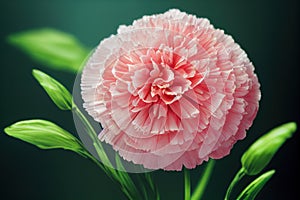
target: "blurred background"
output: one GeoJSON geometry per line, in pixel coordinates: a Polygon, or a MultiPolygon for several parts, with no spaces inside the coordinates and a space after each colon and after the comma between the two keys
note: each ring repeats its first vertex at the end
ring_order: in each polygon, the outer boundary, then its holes
{"type": "MultiPolygon", "coordinates": [[[[299,1],[287,0],[283,1],[271,0],[260,1],[256,0],[249,1],[229,0],[225,1],[181,0],[55,0],[48,1],[27,0],[1,0],[0,5],[0,23],[1,27],[0,36],[1,63],[0,84],[1,89],[0,108],[0,163],[0,199],[42,199],[71,200],[126,199],[117,186],[98,168],[92,163],[71,152],[59,150],[44,151],[26,143],[7,136],[3,132],[3,128],[19,120],[37,118],[48,119],[60,125],[70,132],[76,133],[71,113],[60,111],[52,102],[31,75],[31,69],[37,68],[42,70],[54,77],[65,85],[71,90],[75,76],[72,74],[51,70],[33,61],[21,51],[9,45],[5,40],[8,35],[21,31],[45,27],[55,28],[75,35],[82,43],[91,48],[95,47],[102,39],[116,33],[117,27],[121,24],[130,24],[133,20],[141,17],[146,14],[160,13],[172,8],[177,8],[200,17],[207,17],[215,27],[222,28],[236,40],[248,54],[254,64],[261,83],[262,96],[259,113],[252,127],[248,132],[248,137],[235,145],[230,156],[217,161],[215,170],[205,195],[203,199],[222,199],[228,185],[236,172],[240,167],[240,157],[250,144],[262,134],[273,127],[289,121],[296,121],[300,128],[299,107],[299,35],[299,1]]],[[[299,156],[300,134],[298,130],[293,138],[286,142],[266,169],[276,169],[276,173],[271,180],[259,195],[257,199],[299,199],[299,193],[296,185],[299,174],[299,156]]],[[[153,173],[163,200],[170,199],[183,199],[183,173],[157,171],[153,173]]],[[[195,185],[202,172],[202,166],[191,171],[192,183],[195,185]]]]}

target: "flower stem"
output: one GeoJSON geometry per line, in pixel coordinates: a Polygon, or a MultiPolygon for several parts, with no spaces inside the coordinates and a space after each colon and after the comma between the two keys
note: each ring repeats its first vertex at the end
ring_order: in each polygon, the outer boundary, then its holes
{"type": "Polygon", "coordinates": [[[245,172],[244,168],[241,168],[236,174],[234,178],[230,184],[228,188],[224,199],[227,200],[229,200],[231,193],[236,184],[244,177],[245,173],[245,172]]]}
{"type": "MultiPolygon", "coordinates": [[[[94,129],[84,115],[80,110],[74,102],[72,105],[72,109],[76,115],[80,120],[84,126],[85,129],[90,138],[93,142],[93,145],[99,157],[100,161],[99,161],[92,155],[88,152],[85,153],[85,155],[98,165],[113,181],[117,181],[120,185],[123,192],[127,197],[128,199],[132,200],[137,199],[141,199],[141,196],[132,179],[127,172],[123,171],[118,171],[114,169],[111,163],[111,162],[107,156],[103,147],[100,141],[97,136],[97,134],[94,129]],[[99,162],[101,161],[102,163],[99,162]]],[[[123,167],[121,162],[119,162],[119,166],[122,170],[122,166],[123,167]]]]}
{"type": "Polygon", "coordinates": [[[210,178],[216,161],[211,159],[207,164],[204,172],[201,178],[198,183],[196,188],[192,196],[191,200],[199,200],[201,199],[210,178]]]}
{"type": "Polygon", "coordinates": [[[188,169],[184,168],[184,180],[185,192],[185,196],[184,200],[190,200],[191,189],[190,182],[190,173],[188,169]]]}
{"type": "Polygon", "coordinates": [[[107,166],[111,167],[112,165],[105,152],[102,145],[97,136],[97,134],[94,129],[83,114],[74,102],[73,104],[73,110],[74,112],[79,118],[83,124],[86,130],[86,131],[92,140],[93,141],[93,145],[101,161],[107,166]]]}

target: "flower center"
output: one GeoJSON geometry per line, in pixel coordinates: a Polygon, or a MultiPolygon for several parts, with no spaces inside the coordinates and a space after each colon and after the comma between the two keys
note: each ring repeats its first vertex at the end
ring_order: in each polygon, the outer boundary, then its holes
{"type": "Polygon", "coordinates": [[[154,64],[153,66],[153,70],[150,72],[150,76],[153,81],[151,86],[151,90],[150,92],[152,97],[158,96],[161,99],[167,104],[171,103],[177,99],[179,99],[175,97],[178,95],[176,91],[172,91],[172,86],[174,82],[175,76],[174,72],[169,66],[164,64],[158,65],[154,64]]]}
{"type": "Polygon", "coordinates": [[[112,70],[114,77],[129,85],[126,87],[121,89],[127,90],[132,94],[134,98],[139,98],[135,101],[142,100],[145,104],[161,101],[167,104],[171,104],[182,97],[184,93],[193,88],[200,83],[203,78],[203,73],[199,71],[199,66],[195,63],[190,63],[186,58],[174,53],[172,49],[166,47],[161,49],[138,49],[120,57],[112,70]]]}

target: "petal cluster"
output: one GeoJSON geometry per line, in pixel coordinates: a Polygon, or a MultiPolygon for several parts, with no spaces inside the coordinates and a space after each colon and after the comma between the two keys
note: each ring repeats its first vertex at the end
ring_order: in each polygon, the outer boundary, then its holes
{"type": "Polygon", "coordinates": [[[222,30],[216,29],[204,18],[198,18],[175,9],[162,14],[147,16],[135,21],[129,26],[120,26],[117,34],[103,40],[88,61],[83,71],[81,85],[85,108],[90,115],[104,127],[98,138],[108,143],[125,159],[136,164],[141,164],[146,168],[152,169],[181,170],[183,166],[187,168],[193,168],[210,158],[219,159],[229,154],[230,150],[236,141],[244,138],[247,130],[251,125],[257,113],[260,96],[259,83],[252,64],[246,54],[234,40],[222,30]]]}

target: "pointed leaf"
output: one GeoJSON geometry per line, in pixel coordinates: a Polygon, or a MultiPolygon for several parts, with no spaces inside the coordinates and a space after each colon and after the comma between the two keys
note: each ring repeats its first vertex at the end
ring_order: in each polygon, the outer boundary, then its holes
{"type": "Polygon", "coordinates": [[[248,150],[244,153],[241,159],[242,165],[245,170],[246,174],[251,175],[255,175],[261,172],[264,168],[271,160],[275,154],[288,138],[292,137],[293,133],[295,132],[297,128],[296,123],[290,122],[273,129],[269,132],[261,137],[254,143],[250,146],[248,150]]]}
{"type": "Polygon", "coordinates": [[[30,56],[37,61],[47,65],[47,66],[58,70],[62,70],[71,72],[76,73],[85,59],[89,53],[88,49],[80,44],[78,40],[73,36],[69,34],[56,30],[48,28],[32,30],[14,34],[8,37],[8,42],[17,47],[21,49],[30,56]]]}
{"type": "Polygon", "coordinates": [[[34,145],[42,149],[53,149],[60,148],[73,151],[82,154],[85,150],[82,145],[80,141],[71,134],[65,130],[61,128],[55,124],[49,121],[37,119],[27,120],[18,122],[4,129],[5,133],[8,135],[19,139],[34,145]]]}
{"type": "Polygon", "coordinates": [[[48,75],[41,71],[34,69],[32,72],[33,75],[40,84],[45,90],[49,96],[58,107],[62,110],[71,110],[72,106],[72,96],[69,92],[64,86],[54,79],[48,75]]]}
{"type": "Polygon", "coordinates": [[[267,172],[260,176],[248,185],[241,193],[238,197],[237,200],[254,200],[257,195],[268,181],[273,175],[275,172],[275,170],[271,170],[267,172]]]}

